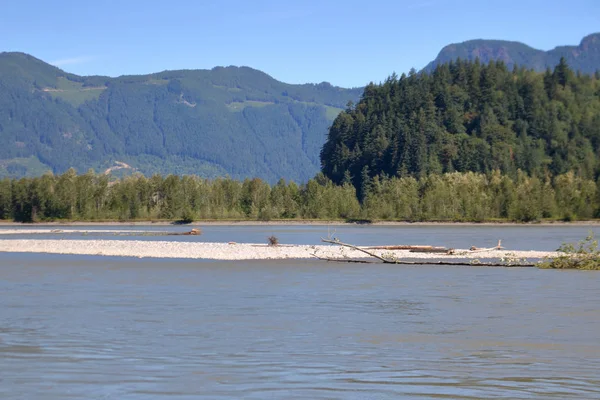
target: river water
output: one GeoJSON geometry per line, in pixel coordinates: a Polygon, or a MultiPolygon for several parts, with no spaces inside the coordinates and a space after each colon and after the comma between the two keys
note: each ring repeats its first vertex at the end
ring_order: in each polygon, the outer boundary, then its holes
{"type": "MultiPolygon", "coordinates": [[[[334,264],[316,261],[274,261],[228,262],[0,253],[0,399],[335,399],[600,399],[600,272],[548,271],[531,268],[503,268],[334,264]]],[[[337,227],[336,236],[355,243],[402,243],[412,238],[413,243],[454,246],[489,245],[501,237],[506,247],[518,249],[553,250],[564,240],[580,240],[589,227],[427,227],[337,227]]],[[[316,236],[327,236],[327,227],[206,227],[201,240],[264,241],[264,235],[275,234],[286,242],[317,243],[316,236]]],[[[189,237],[173,236],[168,240],[194,240],[189,237]]]]}

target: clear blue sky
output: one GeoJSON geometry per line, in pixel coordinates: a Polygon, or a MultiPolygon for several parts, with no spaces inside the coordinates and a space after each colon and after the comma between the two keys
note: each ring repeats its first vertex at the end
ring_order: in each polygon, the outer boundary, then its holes
{"type": "Polygon", "coordinates": [[[67,71],[82,75],[98,74],[112,76],[155,72],[167,69],[187,69],[210,68],[219,65],[244,65],[259,69],[282,81],[296,83],[327,81],[340,86],[361,86],[371,81],[380,82],[393,72],[401,73],[424,67],[447,44],[476,38],[516,40],[546,51],[558,45],[578,44],[583,36],[600,30],[600,0],[396,0],[226,0],[170,1],[106,0],[102,1],[70,0],[0,0],[0,51],[22,51],[54,64],[67,71]]]}

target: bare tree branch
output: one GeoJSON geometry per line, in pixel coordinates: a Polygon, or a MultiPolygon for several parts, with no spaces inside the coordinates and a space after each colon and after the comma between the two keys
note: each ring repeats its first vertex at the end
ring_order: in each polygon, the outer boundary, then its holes
{"type": "Polygon", "coordinates": [[[311,253],[312,256],[318,259],[323,261],[334,262],[355,263],[359,263],[372,264],[375,262],[367,260],[345,259],[341,259],[322,257],[314,253],[311,253]]]}
{"type": "Polygon", "coordinates": [[[345,247],[351,248],[358,251],[362,252],[381,261],[385,263],[394,263],[394,261],[393,260],[389,260],[378,255],[361,248],[350,244],[340,242],[339,240],[332,240],[321,238],[322,242],[339,245],[345,247]]]}
{"type": "MultiPolygon", "coordinates": [[[[464,266],[501,267],[533,267],[537,264],[529,262],[511,265],[504,262],[480,262],[479,260],[463,261],[446,261],[442,260],[434,261],[418,261],[392,260],[378,255],[357,246],[335,240],[321,238],[322,242],[328,243],[350,248],[362,252],[387,264],[412,265],[441,265],[464,266]]],[[[345,259],[338,259],[321,257],[313,253],[313,256],[321,260],[339,262],[366,263],[373,263],[365,260],[345,259]]],[[[502,249],[500,240],[496,247],[485,249],[477,249],[474,251],[494,250],[498,250],[502,249]]]]}

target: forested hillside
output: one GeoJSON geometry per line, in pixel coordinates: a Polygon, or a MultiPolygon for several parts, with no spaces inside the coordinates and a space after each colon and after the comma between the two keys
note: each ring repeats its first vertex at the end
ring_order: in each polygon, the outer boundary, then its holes
{"type": "Polygon", "coordinates": [[[600,74],[588,75],[574,73],[562,58],[554,69],[539,73],[523,68],[508,69],[503,62],[492,62],[486,65],[475,62],[459,61],[440,65],[430,74],[425,72],[391,77],[379,85],[371,84],[366,87],[362,99],[336,118],[321,153],[323,172],[336,183],[353,182],[363,201],[375,176],[422,178],[430,174],[469,171],[488,174],[497,169],[515,180],[518,170],[541,179],[573,171],[576,175],[586,179],[596,179],[598,175],[600,144],[600,74]]]}
{"type": "Polygon", "coordinates": [[[425,71],[431,72],[439,65],[460,59],[470,61],[478,59],[485,64],[491,61],[503,61],[510,69],[515,65],[523,66],[541,72],[548,68],[552,68],[559,63],[560,58],[565,58],[566,62],[576,71],[592,74],[600,68],[600,32],[584,37],[578,46],[560,46],[548,51],[538,50],[519,42],[496,40],[471,40],[460,43],[450,44],[442,49],[436,59],[425,67],[425,71]]]}
{"type": "Polygon", "coordinates": [[[342,89],[326,83],[317,84],[291,85],[279,82],[262,72],[244,67],[218,67],[211,70],[167,71],[150,75],[113,78],[95,76],[83,77],[70,74],[23,53],[0,53],[0,176],[41,175],[46,169],[60,174],[72,166],[81,172],[93,167],[99,173],[121,162],[144,174],[161,173],[194,174],[206,177],[230,175],[235,178],[258,177],[274,183],[281,177],[303,182],[319,171],[319,152],[330,124],[350,100],[357,101],[363,89],[342,89]]]}
{"type": "MultiPolygon", "coordinates": [[[[458,61],[438,66],[432,74],[415,72],[399,77],[394,75],[379,85],[369,84],[356,105],[350,103],[335,119],[321,153],[323,171],[303,184],[281,179],[275,185],[256,177],[242,180],[223,177],[208,179],[196,176],[133,175],[116,180],[111,175],[89,172],[78,176],[72,168],[60,175],[47,173],[40,177],[0,180],[0,218],[26,222],[65,220],[154,220],[243,219],[260,220],[283,219],[399,220],[412,221],[522,221],[591,219],[600,216],[599,166],[600,136],[600,74],[588,75],[573,72],[562,58],[554,69],[539,73],[523,68],[508,69],[502,62],[481,63],[458,61]]],[[[110,139],[111,126],[140,126],[135,132],[153,132],[143,121],[161,121],[154,116],[133,120],[128,116],[150,111],[150,107],[135,107],[123,93],[127,78],[122,79],[101,89],[112,95],[106,101],[108,120],[85,114],[89,107],[102,101],[102,96],[77,110],[73,116],[92,123],[95,131],[106,132],[106,146],[121,140],[117,135],[110,139]]],[[[165,99],[175,92],[187,110],[202,106],[198,97],[194,98],[178,83],[166,83],[165,99]]],[[[169,155],[160,151],[171,143],[143,139],[145,153],[168,159],[169,155]]],[[[100,78],[88,78],[80,84],[95,91],[100,78]]],[[[185,128],[185,124],[177,119],[169,121],[169,126],[185,128]]],[[[194,136],[185,138],[190,149],[195,149],[194,136]]],[[[82,144],[71,137],[62,137],[69,143],[82,144]]],[[[147,102],[156,101],[148,88],[147,102]]],[[[254,114],[256,124],[264,123],[258,114],[254,114]]],[[[153,86],[146,81],[140,88],[153,86]]],[[[258,109],[246,105],[245,111],[258,109]]],[[[58,107],[62,101],[52,101],[58,107]]]]}

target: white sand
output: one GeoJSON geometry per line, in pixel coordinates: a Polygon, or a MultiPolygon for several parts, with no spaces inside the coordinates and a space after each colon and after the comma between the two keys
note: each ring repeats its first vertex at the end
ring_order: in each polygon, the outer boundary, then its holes
{"type": "MultiPolygon", "coordinates": [[[[276,259],[299,259],[314,258],[313,254],[326,258],[369,258],[366,254],[358,251],[333,245],[318,245],[314,246],[300,245],[269,246],[261,244],[241,244],[160,241],[111,240],[0,240],[0,252],[18,252],[64,254],[94,255],[165,258],[183,258],[225,260],[276,259]]],[[[473,252],[466,250],[457,250],[458,254],[452,255],[425,253],[411,253],[406,250],[371,250],[373,253],[386,256],[392,255],[399,259],[491,259],[499,259],[505,257],[534,259],[555,256],[555,252],[525,251],[497,251],[473,252]]]]}

